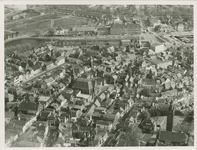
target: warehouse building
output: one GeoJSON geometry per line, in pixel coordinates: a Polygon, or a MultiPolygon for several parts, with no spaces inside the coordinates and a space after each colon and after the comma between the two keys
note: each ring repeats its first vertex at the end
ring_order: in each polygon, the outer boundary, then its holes
{"type": "Polygon", "coordinates": [[[158,43],[150,45],[150,49],[154,51],[155,53],[159,53],[165,51],[166,48],[164,44],[159,44],[158,43]]]}
{"type": "Polygon", "coordinates": [[[140,34],[141,32],[141,28],[139,24],[113,24],[110,29],[110,34],[112,35],[116,35],[131,34],[140,34]]]}

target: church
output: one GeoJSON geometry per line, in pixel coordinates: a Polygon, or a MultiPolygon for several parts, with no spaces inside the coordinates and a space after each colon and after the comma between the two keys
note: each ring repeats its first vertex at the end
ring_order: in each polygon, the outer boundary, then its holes
{"type": "Polygon", "coordinates": [[[188,135],[182,132],[177,132],[173,131],[174,121],[174,117],[175,111],[173,106],[173,102],[171,101],[168,109],[167,120],[166,127],[166,131],[160,131],[158,135],[158,140],[156,145],[163,146],[186,146],[188,143],[188,135]]]}

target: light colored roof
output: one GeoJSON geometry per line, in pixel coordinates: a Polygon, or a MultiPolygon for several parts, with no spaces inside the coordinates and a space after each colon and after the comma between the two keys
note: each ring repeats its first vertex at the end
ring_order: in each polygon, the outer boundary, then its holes
{"type": "Polygon", "coordinates": [[[51,99],[49,98],[51,97],[46,96],[40,96],[39,101],[46,102],[51,99]]]}
{"type": "Polygon", "coordinates": [[[171,60],[166,60],[162,61],[158,59],[149,59],[150,62],[154,64],[160,64],[168,62],[171,62],[171,60]]]}
{"type": "Polygon", "coordinates": [[[88,94],[84,94],[80,93],[81,94],[77,94],[77,97],[81,97],[82,98],[87,99],[92,96],[88,94]]]}
{"type": "Polygon", "coordinates": [[[59,60],[66,59],[62,56],[58,56],[60,57],[57,57],[57,62],[59,60]]]}
{"type": "Polygon", "coordinates": [[[52,82],[54,80],[51,76],[50,78],[46,79],[45,80],[46,83],[52,82]]]}

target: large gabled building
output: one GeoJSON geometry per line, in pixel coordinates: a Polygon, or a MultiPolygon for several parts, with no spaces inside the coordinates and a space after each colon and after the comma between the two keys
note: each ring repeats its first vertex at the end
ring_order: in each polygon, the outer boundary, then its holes
{"type": "Polygon", "coordinates": [[[87,94],[92,94],[93,90],[93,85],[91,80],[89,79],[82,78],[78,78],[73,85],[72,88],[76,90],[80,90],[82,92],[80,93],[87,94]]]}
{"type": "Polygon", "coordinates": [[[141,32],[141,26],[138,24],[113,24],[110,28],[110,34],[113,35],[130,34],[140,34],[141,32]]]}

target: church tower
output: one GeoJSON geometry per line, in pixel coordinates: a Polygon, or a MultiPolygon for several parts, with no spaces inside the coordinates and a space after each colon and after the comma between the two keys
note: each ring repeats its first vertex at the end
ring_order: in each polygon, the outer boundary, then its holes
{"type": "Polygon", "coordinates": [[[173,105],[173,103],[171,99],[170,105],[168,109],[167,119],[166,130],[167,131],[172,131],[173,130],[173,126],[174,114],[174,109],[172,105],[173,105]]]}

